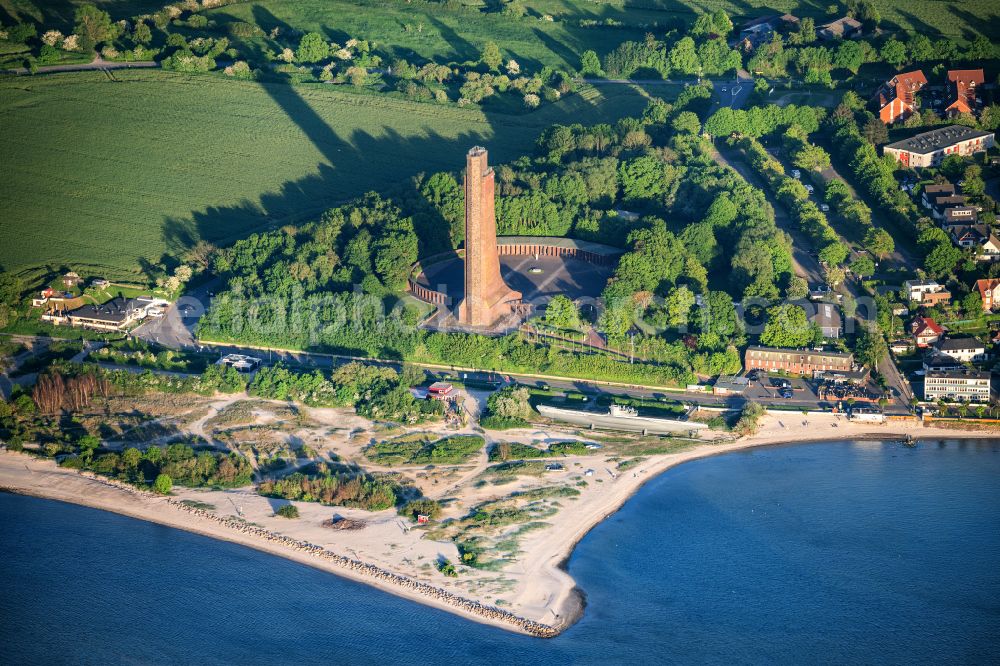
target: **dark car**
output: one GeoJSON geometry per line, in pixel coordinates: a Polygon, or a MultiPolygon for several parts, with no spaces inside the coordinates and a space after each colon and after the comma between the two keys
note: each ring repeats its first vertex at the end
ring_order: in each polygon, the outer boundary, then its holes
{"type": "Polygon", "coordinates": [[[749,380],[755,382],[759,380],[759,371],[755,369],[748,371],[746,376],[749,380]]]}
{"type": "Polygon", "coordinates": [[[780,397],[784,399],[789,399],[793,397],[793,393],[791,389],[787,388],[783,389],[782,389],[780,393],[780,397]]]}

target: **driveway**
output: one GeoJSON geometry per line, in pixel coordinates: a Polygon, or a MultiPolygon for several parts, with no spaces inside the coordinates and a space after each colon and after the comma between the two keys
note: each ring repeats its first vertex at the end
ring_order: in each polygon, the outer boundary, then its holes
{"type": "Polygon", "coordinates": [[[191,349],[199,346],[196,340],[195,329],[198,321],[207,311],[211,297],[215,290],[223,287],[220,279],[214,279],[189,291],[168,308],[162,317],[150,318],[131,332],[130,336],[137,339],[175,349],[191,349]]]}

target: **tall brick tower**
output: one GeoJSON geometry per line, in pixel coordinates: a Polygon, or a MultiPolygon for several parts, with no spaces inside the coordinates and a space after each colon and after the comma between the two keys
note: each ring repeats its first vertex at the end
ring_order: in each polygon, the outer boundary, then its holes
{"type": "Polygon", "coordinates": [[[522,294],[511,289],[503,280],[500,274],[496,237],[494,171],[489,165],[486,148],[474,147],[467,153],[467,164],[464,182],[466,207],[465,212],[465,287],[464,298],[459,307],[459,322],[464,325],[478,327],[489,327],[513,312],[512,306],[522,298],[522,294]]]}

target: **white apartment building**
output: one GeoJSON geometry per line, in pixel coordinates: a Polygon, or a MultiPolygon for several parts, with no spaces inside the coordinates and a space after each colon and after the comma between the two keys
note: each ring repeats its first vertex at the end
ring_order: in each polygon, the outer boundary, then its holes
{"type": "Polygon", "coordinates": [[[930,371],[925,375],[924,386],[924,400],[933,401],[941,398],[959,401],[984,403],[989,402],[991,395],[991,373],[988,371],[968,370],[930,371]]]}

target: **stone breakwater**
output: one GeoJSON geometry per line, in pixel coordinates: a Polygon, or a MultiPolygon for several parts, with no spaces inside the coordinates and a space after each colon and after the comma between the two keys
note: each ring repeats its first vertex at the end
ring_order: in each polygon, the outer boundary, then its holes
{"type": "Polygon", "coordinates": [[[446,604],[462,611],[496,622],[501,622],[530,635],[545,638],[554,637],[559,633],[554,627],[518,616],[506,610],[483,604],[361,561],[336,554],[320,546],[275,533],[235,517],[224,517],[180,501],[144,491],[125,483],[99,477],[87,472],[81,473],[98,482],[118,489],[143,499],[163,501],[180,510],[217,523],[241,534],[284,547],[298,553],[307,554],[335,565],[346,570],[446,604]]]}

